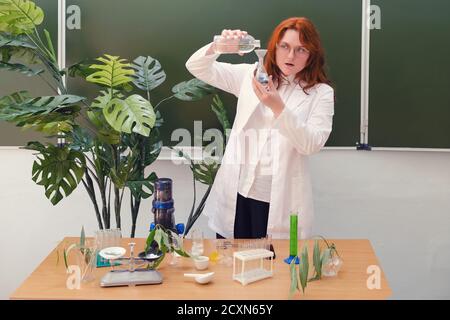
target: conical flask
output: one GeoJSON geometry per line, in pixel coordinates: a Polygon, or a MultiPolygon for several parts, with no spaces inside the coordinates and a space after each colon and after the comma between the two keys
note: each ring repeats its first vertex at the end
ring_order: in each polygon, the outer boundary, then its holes
{"type": "Polygon", "coordinates": [[[264,66],[264,58],[268,50],[264,49],[258,49],[254,51],[256,52],[255,53],[258,57],[258,63],[257,67],[256,76],[257,81],[264,85],[268,84],[269,80],[269,77],[267,72],[264,66]]]}

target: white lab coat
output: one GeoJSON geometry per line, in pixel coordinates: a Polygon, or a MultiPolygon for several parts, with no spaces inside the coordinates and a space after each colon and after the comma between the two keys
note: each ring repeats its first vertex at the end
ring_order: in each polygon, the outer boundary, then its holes
{"type": "MultiPolygon", "coordinates": [[[[299,85],[285,102],[285,108],[275,121],[273,128],[279,131],[279,150],[277,158],[274,162],[278,164],[278,169],[272,179],[271,196],[267,232],[274,238],[289,238],[290,222],[289,215],[293,212],[298,213],[298,237],[302,239],[311,237],[313,218],[313,202],[312,189],[308,164],[308,156],[319,151],[325,144],[332,130],[332,120],[334,113],[334,96],[333,89],[325,84],[319,84],[309,90],[307,95],[299,85]]],[[[211,229],[227,238],[233,238],[235,214],[239,176],[241,167],[236,155],[240,153],[239,139],[248,120],[260,102],[252,86],[252,79],[256,64],[232,64],[215,61],[220,54],[205,55],[210,43],[193,54],[186,63],[187,69],[197,78],[213,86],[233,94],[238,98],[236,115],[220,168],[217,173],[212,189],[203,212],[209,219],[208,224],[211,229]]]]}

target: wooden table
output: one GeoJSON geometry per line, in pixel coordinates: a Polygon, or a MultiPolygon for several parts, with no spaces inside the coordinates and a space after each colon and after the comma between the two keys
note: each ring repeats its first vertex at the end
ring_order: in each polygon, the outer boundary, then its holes
{"type": "MultiPolygon", "coordinates": [[[[103,288],[99,286],[100,279],[111,268],[99,268],[95,269],[96,279],[92,282],[81,284],[81,289],[68,289],[66,283],[68,275],[66,271],[62,254],[64,248],[78,241],[78,238],[65,238],[11,296],[10,299],[167,299],[176,300],[183,299],[190,300],[195,299],[216,300],[258,300],[269,299],[273,300],[288,299],[289,295],[290,281],[289,266],[283,261],[289,252],[289,240],[273,240],[276,257],[274,264],[274,277],[266,279],[243,286],[238,282],[232,280],[232,267],[217,263],[211,263],[207,271],[196,271],[191,260],[187,258],[179,258],[180,262],[174,266],[170,265],[171,256],[167,256],[158,269],[163,277],[163,283],[159,285],[150,285],[131,287],[125,287],[103,288]],[[198,284],[191,278],[186,278],[183,274],[189,272],[215,272],[214,281],[205,285],[198,284]]],[[[298,292],[294,294],[293,299],[387,299],[392,293],[383,272],[381,270],[381,288],[369,290],[366,282],[371,275],[366,272],[370,265],[380,266],[369,241],[365,240],[329,240],[335,243],[340,254],[344,261],[343,266],[337,277],[329,278],[324,277],[319,281],[309,282],[305,294],[298,292]]],[[[132,239],[136,244],[135,252],[140,252],[144,249],[145,239],[132,239]]],[[[213,251],[214,241],[207,239],[205,243],[205,255],[209,255],[213,251]]],[[[309,241],[309,256],[312,261],[313,241],[309,241]]],[[[131,239],[123,238],[123,247],[128,248],[128,243],[131,239]]],[[[190,240],[185,240],[185,248],[190,249],[191,245],[190,240]]],[[[299,251],[304,242],[299,241],[299,251]]],[[[311,271],[313,265],[310,260],[311,271]]]]}

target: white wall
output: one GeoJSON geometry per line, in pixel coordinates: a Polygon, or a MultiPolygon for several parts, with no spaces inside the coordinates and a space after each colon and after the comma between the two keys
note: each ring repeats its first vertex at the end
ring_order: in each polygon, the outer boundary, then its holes
{"type": "MultiPolygon", "coordinates": [[[[423,152],[324,150],[311,158],[316,219],[315,232],[329,238],[366,238],[370,239],[394,293],[393,298],[398,299],[441,298],[450,299],[450,152],[423,152]]],[[[34,156],[27,150],[1,149],[0,154],[0,246],[1,253],[0,274],[0,299],[6,299],[37,266],[64,236],[78,236],[83,224],[89,236],[98,228],[91,202],[81,186],[69,197],[55,207],[45,198],[42,187],[36,185],[31,179],[31,168],[34,156]]],[[[187,165],[176,166],[166,160],[158,160],[152,167],[160,177],[171,177],[174,181],[175,214],[177,222],[185,222],[192,203],[192,175],[187,165]]],[[[151,218],[150,199],[143,203],[138,222],[137,237],[145,237],[151,218]]],[[[128,199],[124,197],[122,220],[124,236],[130,233],[130,219],[127,213],[128,199]]],[[[202,216],[197,226],[203,228],[207,236],[213,237],[214,233],[208,228],[202,216]]],[[[200,195],[206,187],[198,184],[200,195]]]]}

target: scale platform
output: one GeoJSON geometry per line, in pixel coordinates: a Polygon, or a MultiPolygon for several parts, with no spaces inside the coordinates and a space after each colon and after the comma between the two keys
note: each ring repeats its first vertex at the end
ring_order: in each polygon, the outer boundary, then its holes
{"type": "Polygon", "coordinates": [[[123,270],[116,270],[108,272],[100,281],[100,286],[103,287],[129,286],[141,285],[160,284],[164,281],[163,280],[162,276],[158,271],[154,270],[140,269],[136,269],[135,271],[123,270]]]}

